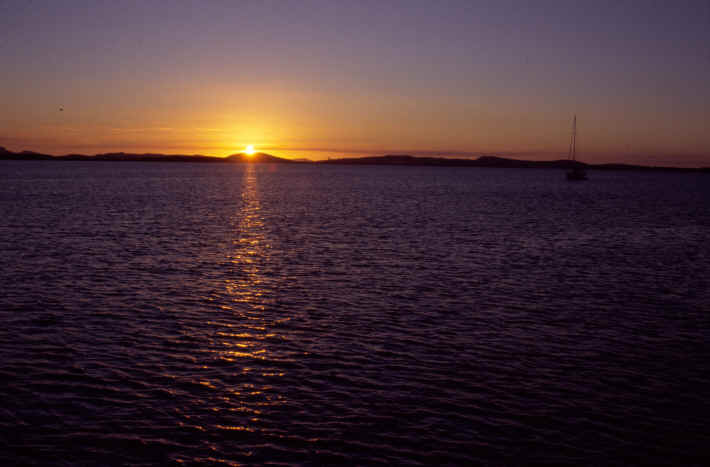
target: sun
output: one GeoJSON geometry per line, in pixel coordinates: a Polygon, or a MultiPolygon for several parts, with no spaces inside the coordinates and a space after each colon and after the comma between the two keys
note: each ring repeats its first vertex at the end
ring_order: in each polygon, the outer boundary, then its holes
{"type": "Polygon", "coordinates": [[[253,145],[247,145],[244,151],[245,154],[250,156],[254,154],[256,152],[253,145]]]}

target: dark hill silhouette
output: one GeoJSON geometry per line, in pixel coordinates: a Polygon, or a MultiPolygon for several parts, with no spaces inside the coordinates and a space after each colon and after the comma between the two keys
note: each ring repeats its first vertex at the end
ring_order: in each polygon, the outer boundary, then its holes
{"type": "Polygon", "coordinates": [[[23,151],[19,153],[12,152],[7,150],[3,147],[0,147],[0,159],[9,160],[51,160],[54,158],[52,156],[38,153],[30,151],[23,151]]]}
{"type": "MultiPolygon", "coordinates": [[[[324,161],[320,163],[333,164],[374,165],[402,165],[425,166],[458,166],[512,168],[553,167],[567,168],[571,167],[572,162],[566,160],[548,161],[535,161],[511,159],[494,156],[482,156],[477,159],[462,159],[435,157],[417,157],[409,155],[387,155],[383,156],[353,158],[331,159],[324,161]]],[[[577,161],[576,165],[587,166],[577,161]]]]}
{"type": "Polygon", "coordinates": [[[435,157],[417,157],[409,155],[387,155],[381,156],[352,158],[330,159],[317,162],[321,164],[344,165],[386,165],[409,166],[475,167],[508,168],[552,168],[569,169],[575,166],[598,170],[653,170],[676,171],[698,171],[709,172],[710,168],[689,168],[667,167],[647,166],[624,164],[587,164],[577,161],[564,160],[538,161],[511,159],[488,155],[473,159],[462,159],[435,157]]]}
{"type": "Polygon", "coordinates": [[[259,152],[249,155],[242,153],[232,154],[225,159],[230,162],[247,163],[292,163],[295,161],[288,159],[277,157],[266,153],[259,152]]]}
{"type": "Polygon", "coordinates": [[[260,152],[252,155],[238,153],[225,157],[218,157],[201,155],[137,154],[119,152],[93,155],[72,154],[61,156],[54,156],[31,151],[13,152],[0,146],[0,160],[96,161],[170,162],[231,163],[268,163],[350,165],[376,165],[461,167],[524,168],[552,168],[569,169],[574,166],[597,170],[625,170],[697,171],[710,173],[710,167],[698,168],[689,168],[646,166],[616,163],[598,164],[587,164],[577,161],[573,162],[568,160],[538,161],[512,159],[489,155],[485,155],[475,159],[462,159],[435,157],[418,157],[410,155],[391,155],[368,157],[332,159],[314,162],[287,159],[260,152]]]}
{"type": "Polygon", "coordinates": [[[94,156],[76,155],[58,156],[58,159],[73,160],[102,161],[131,161],[170,162],[222,162],[221,158],[199,155],[176,155],[154,154],[150,153],[144,154],[135,154],[119,152],[120,153],[110,153],[98,154],[94,156]]]}
{"type": "Polygon", "coordinates": [[[122,161],[145,162],[189,162],[212,163],[292,163],[293,161],[263,153],[259,153],[249,156],[242,153],[236,154],[226,157],[219,157],[199,155],[153,154],[155,153],[137,154],[120,152],[114,153],[105,153],[93,155],[72,154],[60,156],[54,156],[27,151],[18,153],[12,152],[0,147],[0,159],[9,160],[41,160],[64,161],[122,161]]]}

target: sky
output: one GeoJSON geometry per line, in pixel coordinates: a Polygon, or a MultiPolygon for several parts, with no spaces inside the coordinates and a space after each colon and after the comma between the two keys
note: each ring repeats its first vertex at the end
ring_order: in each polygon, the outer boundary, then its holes
{"type": "Polygon", "coordinates": [[[116,152],[151,152],[224,156],[242,151],[246,145],[278,156],[316,159],[399,153],[464,157],[492,154],[531,159],[554,159],[566,156],[572,117],[578,115],[578,158],[589,163],[616,162],[684,166],[710,166],[710,3],[706,1],[419,1],[231,1],[212,0],[194,1],[116,0],[66,1],[0,0],[0,147],[57,154],[116,152]]]}

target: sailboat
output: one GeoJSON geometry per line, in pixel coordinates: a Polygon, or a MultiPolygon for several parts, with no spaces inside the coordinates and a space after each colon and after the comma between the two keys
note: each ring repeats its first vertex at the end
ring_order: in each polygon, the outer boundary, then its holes
{"type": "Polygon", "coordinates": [[[566,175],[568,180],[572,181],[587,180],[586,171],[583,166],[579,165],[576,159],[576,116],[575,114],[573,121],[572,133],[571,137],[570,146],[568,154],[568,159],[571,163],[571,168],[566,175]]]}

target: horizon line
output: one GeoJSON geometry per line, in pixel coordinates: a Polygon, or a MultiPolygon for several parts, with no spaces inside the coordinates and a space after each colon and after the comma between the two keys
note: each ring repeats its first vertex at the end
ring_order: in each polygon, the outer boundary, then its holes
{"type": "MultiPolygon", "coordinates": [[[[261,151],[255,153],[291,161],[322,162],[344,160],[371,159],[398,156],[411,157],[417,159],[447,159],[454,160],[475,161],[484,157],[488,157],[534,163],[541,162],[562,162],[567,160],[564,153],[542,152],[497,152],[465,153],[468,157],[459,157],[443,154],[433,151],[393,151],[386,153],[369,153],[365,155],[358,152],[356,156],[347,156],[335,155],[320,159],[310,159],[306,157],[285,157],[261,151]],[[550,156],[558,156],[554,159],[537,159],[522,158],[518,156],[534,156],[543,154],[550,156]]],[[[46,156],[54,158],[61,158],[73,156],[87,157],[89,158],[107,155],[160,156],[171,157],[200,157],[218,159],[224,159],[237,155],[245,155],[244,151],[235,152],[224,156],[219,156],[197,153],[187,154],[163,152],[136,152],[112,151],[89,154],[74,152],[63,154],[54,154],[30,150],[12,151],[0,145],[0,156],[4,153],[16,155],[31,155],[46,156]]],[[[670,165],[644,164],[614,161],[610,162],[589,162],[579,161],[590,167],[615,165],[622,166],[630,166],[651,168],[688,169],[696,169],[705,170],[710,169],[710,165],[670,165]]]]}
{"type": "MultiPolygon", "coordinates": [[[[293,153],[298,152],[332,153],[324,157],[343,157],[347,154],[355,154],[359,157],[375,157],[387,155],[409,155],[418,157],[460,158],[467,159],[485,156],[492,156],[518,158],[541,156],[546,157],[566,157],[568,151],[538,150],[515,150],[511,149],[470,151],[451,149],[422,149],[382,148],[372,149],[305,147],[261,146],[254,145],[258,152],[272,151],[293,153]]],[[[94,155],[119,153],[132,154],[181,155],[198,155],[221,158],[242,153],[244,148],[222,155],[217,155],[200,152],[182,151],[175,152],[163,149],[157,151],[147,150],[105,150],[91,154],[79,151],[60,152],[56,151],[38,151],[31,149],[12,150],[0,143],[0,148],[12,152],[30,152],[58,157],[69,155],[94,155]]],[[[699,159],[710,159],[710,154],[699,152],[662,152],[658,153],[641,151],[626,152],[612,151],[584,151],[584,154],[597,157],[637,157],[670,158],[677,157],[699,159]]],[[[87,148],[100,145],[88,145],[87,148]]],[[[278,156],[285,158],[292,158],[287,156],[278,156]]],[[[219,149],[218,146],[209,149],[219,149]]]]}

